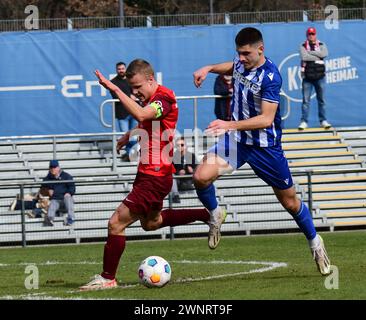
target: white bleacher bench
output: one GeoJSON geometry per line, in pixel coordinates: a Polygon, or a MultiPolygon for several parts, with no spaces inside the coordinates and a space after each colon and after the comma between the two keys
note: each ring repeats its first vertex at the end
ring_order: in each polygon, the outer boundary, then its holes
{"type": "MultiPolygon", "coordinates": [[[[58,139],[56,149],[58,159],[62,168],[74,176],[76,182],[80,179],[119,179],[119,181],[105,184],[77,185],[77,192],[75,196],[75,207],[76,221],[73,228],[63,226],[63,217],[56,217],[55,227],[43,227],[41,218],[26,218],[27,241],[67,239],[78,242],[84,239],[103,238],[107,237],[107,222],[117,206],[130,190],[137,171],[137,163],[122,162],[118,157],[116,166],[118,171],[113,172],[111,155],[112,143],[110,138],[102,137],[90,137],[74,139],[58,139]]],[[[245,165],[227,178],[221,178],[216,181],[217,195],[221,205],[227,208],[228,214],[227,220],[222,228],[222,232],[236,232],[248,234],[256,230],[274,230],[281,229],[298,230],[297,225],[276,199],[272,189],[256,176],[249,166],[245,165]]],[[[298,170],[360,168],[366,163],[357,151],[366,152],[366,128],[339,128],[327,130],[320,128],[310,128],[301,133],[296,129],[283,130],[283,148],[289,161],[291,170],[298,170]]],[[[366,173],[336,173],[325,176],[312,175],[314,222],[317,227],[333,227],[339,225],[362,225],[366,204],[363,197],[366,190],[366,173]]],[[[17,180],[30,181],[41,181],[48,171],[48,162],[53,156],[53,139],[44,140],[0,141],[0,184],[5,185],[17,180]]],[[[21,221],[19,211],[9,212],[8,207],[20,189],[12,185],[8,190],[0,188],[0,242],[21,241],[21,221]]],[[[180,236],[195,234],[207,235],[208,225],[198,222],[185,226],[174,227],[174,232],[180,236]]],[[[144,238],[152,235],[163,238],[169,234],[169,228],[146,233],[137,222],[127,229],[127,236],[144,238]]],[[[181,204],[173,203],[173,208],[203,208],[194,191],[180,194],[181,204]]],[[[298,194],[302,196],[303,201],[307,201],[306,195],[308,180],[304,173],[301,177],[293,175],[298,194]]],[[[205,136],[202,140],[202,146],[197,157],[201,158],[207,147],[212,146],[218,139],[205,136]]],[[[186,137],[189,150],[194,151],[193,140],[186,137]]],[[[164,208],[169,206],[168,199],[164,199],[164,208]]]]}

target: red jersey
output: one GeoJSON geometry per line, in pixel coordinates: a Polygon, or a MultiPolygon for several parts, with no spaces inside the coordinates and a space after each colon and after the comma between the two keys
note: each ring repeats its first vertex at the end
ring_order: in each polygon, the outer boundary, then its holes
{"type": "Polygon", "coordinates": [[[140,133],[139,144],[140,142],[140,160],[138,168],[138,171],[143,173],[155,176],[165,176],[175,172],[174,166],[172,162],[174,147],[173,143],[177,120],[178,120],[178,109],[176,99],[173,91],[163,86],[159,85],[157,90],[146,104],[153,107],[157,110],[156,119],[139,122],[138,129],[144,129],[140,133]]]}

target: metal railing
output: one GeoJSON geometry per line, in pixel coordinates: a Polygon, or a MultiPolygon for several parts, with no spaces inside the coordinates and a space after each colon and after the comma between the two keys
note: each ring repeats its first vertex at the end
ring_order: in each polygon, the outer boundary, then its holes
{"type": "MultiPolygon", "coordinates": [[[[40,221],[30,221],[34,219],[27,218],[27,210],[25,208],[25,194],[31,192],[45,184],[49,184],[49,180],[45,182],[41,181],[37,182],[17,181],[7,183],[6,185],[0,185],[0,190],[19,188],[19,200],[21,204],[19,212],[14,214],[20,216],[18,224],[20,223],[21,227],[17,234],[21,236],[21,246],[26,247],[28,242],[27,237],[27,233],[34,233],[34,230],[27,230],[27,225],[33,225],[36,223],[43,223],[40,221]]],[[[77,190],[81,186],[88,186],[121,184],[121,179],[113,178],[104,179],[96,178],[90,178],[86,179],[73,179],[77,190]]],[[[257,176],[252,173],[241,173],[237,174],[226,174],[220,177],[221,180],[234,179],[252,179],[257,176]]],[[[46,235],[46,233],[59,232],[61,228],[55,228],[55,230],[38,231],[40,234],[37,240],[32,241],[47,241],[47,237],[43,238],[42,235],[46,235]]],[[[82,237],[76,233],[73,229],[69,229],[69,234],[75,236],[70,238],[78,243],[79,243],[82,237]]],[[[94,204],[96,199],[102,200],[105,195],[101,194],[93,195],[93,200],[90,200],[90,204],[94,204]]],[[[169,208],[174,208],[172,193],[170,193],[167,197],[169,208]]],[[[174,227],[170,227],[169,232],[169,239],[174,240],[174,227]]],[[[175,179],[180,179],[191,178],[191,175],[186,175],[182,176],[174,176],[175,179]]],[[[133,178],[124,178],[122,182],[132,184],[133,178]]],[[[54,181],[53,184],[69,183],[70,179],[65,181],[54,181]]],[[[306,172],[302,172],[294,172],[294,175],[306,176],[306,172]]],[[[100,229],[107,230],[107,223],[104,228],[101,226],[97,228],[100,229]]],[[[1,241],[8,243],[19,242],[19,241],[11,241],[1,241]]],[[[55,237],[61,241],[65,239],[64,237],[55,237]]],[[[95,215],[94,220],[100,220],[100,217],[96,216],[95,215]]],[[[89,220],[93,220],[93,217],[89,215],[89,220]]],[[[227,205],[224,200],[223,205],[227,205]]],[[[99,238],[96,234],[94,238],[99,238]]],[[[78,216],[76,216],[76,221],[78,220],[78,216]]],[[[66,226],[63,231],[67,230],[66,226]]],[[[75,195],[79,195],[77,191],[75,195]]],[[[257,197],[261,197],[260,193],[257,197]]],[[[310,203],[308,207],[312,207],[310,203]]],[[[81,220],[85,220],[84,216],[81,220]]],[[[81,230],[79,226],[77,230],[81,230]]],[[[118,205],[116,202],[116,208],[118,205]]],[[[92,234],[93,230],[90,231],[92,234]]]]}
{"type": "MultiPolygon", "coordinates": [[[[100,110],[99,114],[102,125],[107,128],[112,128],[112,132],[99,133],[67,134],[36,135],[10,136],[0,136],[0,141],[9,141],[16,145],[17,141],[26,140],[52,140],[52,149],[53,159],[57,159],[57,144],[61,142],[62,139],[87,138],[94,137],[107,137],[112,140],[112,168],[113,172],[117,172],[117,152],[116,148],[117,144],[117,135],[121,135],[123,133],[116,130],[115,109],[115,102],[120,101],[116,99],[107,99],[102,102],[100,106],[100,110]],[[112,123],[107,123],[104,116],[105,112],[104,108],[107,103],[112,103],[112,123]]],[[[199,149],[199,139],[198,116],[198,100],[203,99],[228,98],[227,97],[218,95],[206,95],[202,96],[176,96],[177,100],[193,100],[194,114],[193,118],[194,124],[193,132],[194,134],[194,151],[196,155],[200,154],[199,149]]],[[[290,102],[288,98],[284,96],[281,96],[287,99],[287,105],[285,115],[281,119],[286,119],[290,113],[290,102]]]]}
{"type": "MultiPolygon", "coordinates": [[[[306,186],[307,186],[306,190],[302,192],[302,200],[307,202],[310,211],[314,217],[312,182],[312,177],[322,175],[337,174],[366,173],[366,168],[356,168],[354,169],[335,169],[323,170],[325,169],[317,170],[302,170],[292,171],[292,175],[298,177],[306,177],[307,181],[306,186]]],[[[33,182],[15,181],[6,185],[0,185],[0,190],[17,187],[19,188],[20,200],[22,204],[20,211],[21,218],[19,223],[21,224],[21,244],[24,248],[27,244],[27,225],[30,221],[26,219],[26,212],[24,202],[24,193],[39,187],[46,182],[33,182]]],[[[76,187],[83,186],[103,185],[112,184],[121,184],[121,179],[102,179],[98,178],[96,179],[90,178],[88,179],[74,179],[76,187]]],[[[218,179],[225,180],[240,179],[242,182],[244,178],[250,180],[258,176],[250,172],[248,173],[241,173],[225,174],[218,179]]],[[[174,228],[170,228],[169,235],[172,241],[174,238],[174,228]]],[[[169,208],[174,208],[171,195],[168,198],[169,208]]],[[[133,178],[123,179],[123,183],[132,183],[133,178]]],[[[175,179],[186,178],[192,176],[175,176],[175,179]]],[[[221,205],[225,206],[225,196],[221,205]]],[[[96,203],[94,197],[90,204],[96,203]]],[[[63,183],[63,181],[53,182],[54,183],[63,183]]],[[[60,231],[58,228],[54,231],[60,231]]],[[[261,197],[260,193],[257,197],[261,197]]],[[[93,219],[91,216],[89,220],[93,219]]],[[[47,232],[54,232],[51,230],[47,232]]],[[[364,180],[366,182],[366,176],[364,180]]],[[[298,190],[299,193],[302,190],[298,190]]],[[[266,202],[260,202],[263,204],[266,202]]],[[[77,235],[75,239],[77,241],[77,235]]]]}
{"type": "MultiPolygon", "coordinates": [[[[103,126],[107,128],[112,128],[113,138],[112,146],[113,148],[113,160],[114,164],[117,155],[116,148],[116,138],[115,103],[120,101],[117,99],[107,99],[102,102],[100,106],[100,120],[103,126]],[[106,123],[104,115],[104,108],[107,103],[112,103],[112,123],[106,123]]],[[[194,152],[197,156],[199,153],[199,139],[198,116],[198,100],[204,99],[202,100],[221,98],[228,98],[231,96],[213,95],[203,95],[199,96],[176,96],[177,101],[181,100],[193,100],[193,119],[194,125],[193,129],[194,137],[194,152]]],[[[286,108],[282,120],[288,119],[291,109],[290,99],[285,95],[281,93],[281,97],[286,100],[286,108]]],[[[113,167],[115,171],[115,164],[113,167]]]]}
{"type": "MultiPolygon", "coordinates": [[[[295,10],[273,11],[243,12],[190,14],[164,15],[134,16],[125,16],[122,18],[118,16],[112,17],[92,17],[58,18],[38,19],[39,30],[70,30],[77,29],[118,28],[123,27],[127,28],[144,27],[178,26],[201,25],[226,24],[260,23],[279,22],[314,21],[327,19],[328,14],[323,9],[315,10],[295,10]]],[[[366,19],[366,8],[345,8],[343,9],[338,9],[338,18],[341,20],[356,19],[366,19]]],[[[15,31],[32,31],[25,28],[25,19],[16,19],[12,20],[0,20],[0,32],[15,31]]]]}
{"type": "Polygon", "coordinates": [[[13,136],[0,136],[0,142],[5,141],[13,143],[14,147],[18,143],[25,140],[38,140],[42,142],[49,140],[53,141],[52,142],[52,149],[53,159],[57,159],[57,144],[62,142],[65,139],[83,138],[96,137],[112,137],[113,150],[112,154],[113,156],[112,163],[113,171],[115,172],[117,168],[117,163],[116,140],[116,135],[121,135],[121,132],[115,132],[97,133],[70,134],[63,134],[41,135],[35,135],[13,136]]]}

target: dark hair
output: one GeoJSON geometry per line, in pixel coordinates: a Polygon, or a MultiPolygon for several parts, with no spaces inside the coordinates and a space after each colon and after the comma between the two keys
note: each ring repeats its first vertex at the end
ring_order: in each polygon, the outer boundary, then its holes
{"type": "Polygon", "coordinates": [[[241,46],[247,45],[251,45],[255,44],[259,42],[263,42],[263,38],[261,33],[258,29],[250,27],[249,27],[241,29],[236,36],[235,40],[236,46],[240,47],[241,46]]]}
{"type": "Polygon", "coordinates": [[[124,62],[117,62],[116,64],[116,68],[117,67],[121,65],[127,66],[126,65],[124,62]]]}
{"type": "Polygon", "coordinates": [[[142,59],[134,59],[128,66],[126,72],[126,76],[129,80],[130,79],[137,74],[144,74],[148,77],[152,75],[153,77],[154,75],[154,71],[150,63],[142,59]]]}

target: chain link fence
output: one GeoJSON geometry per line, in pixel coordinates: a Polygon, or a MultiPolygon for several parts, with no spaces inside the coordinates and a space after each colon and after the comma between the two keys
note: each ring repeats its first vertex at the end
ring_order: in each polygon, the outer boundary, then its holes
{"type": "MultiPolygon", "coordinates": [[[[199,25],[228,24],[260,23],[279,22],[313,21],[324,20],[331,14],[322,10],[295,10],[291,11],[274,11],[252,12],[201,14],[158,15],[144,16],[126,16],[122,18],[118,16],[114,17],[88,17],[66,18],[38,19],[38,30],[60,30],[114,28],[125,27],[125,28],[146,27],[180,26],[199,25]]],[[[355,19],[366,19],[366,8],[353,8],[351,9],[338,9],[338,19],[342,20],[355,19]]],[[[24,18],[15,20],[0,20],[0,32],[19,31],[26,31],[24,18]]]]}

